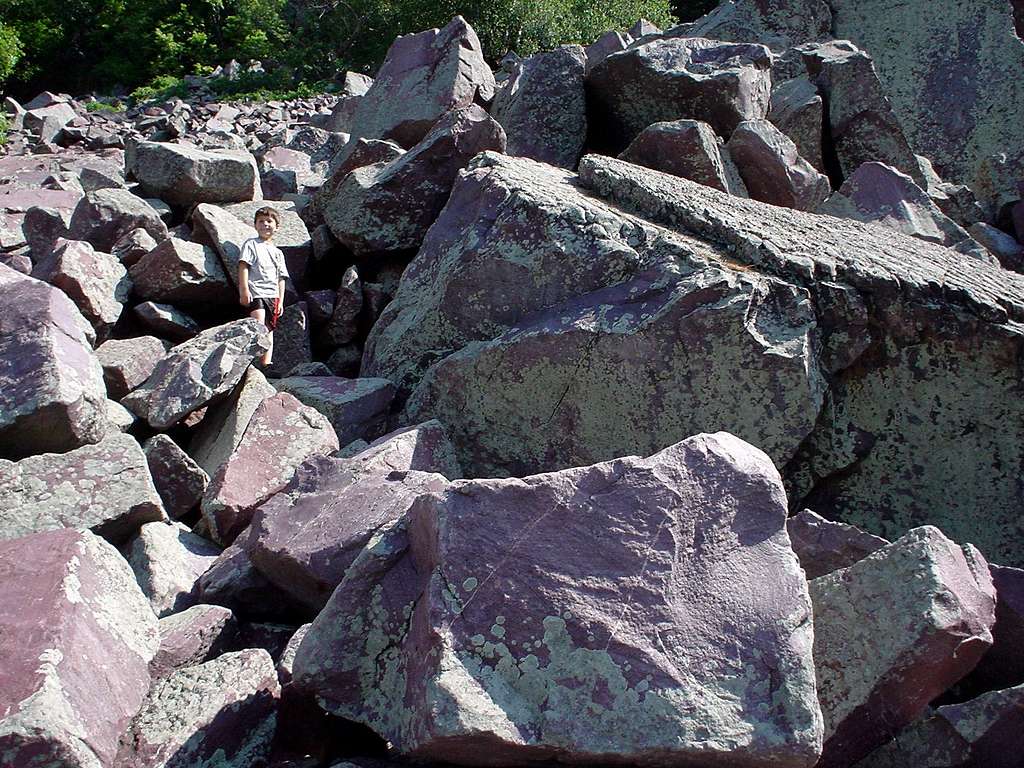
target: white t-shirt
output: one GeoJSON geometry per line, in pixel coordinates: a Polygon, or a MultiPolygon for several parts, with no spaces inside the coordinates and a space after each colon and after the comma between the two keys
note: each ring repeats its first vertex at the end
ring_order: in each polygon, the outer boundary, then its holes
{"type": "Polygon", "coordinates": [[[243,244],[239,259],[239,263],[245,263],[249,265],[249,276],[248,281],[250,294],[253,299],[260,298],[277,298],[278,279],[289,277],[283,255],[280,249],[271,243],[263,241],[257,237],[248,240],[243,244]]]}

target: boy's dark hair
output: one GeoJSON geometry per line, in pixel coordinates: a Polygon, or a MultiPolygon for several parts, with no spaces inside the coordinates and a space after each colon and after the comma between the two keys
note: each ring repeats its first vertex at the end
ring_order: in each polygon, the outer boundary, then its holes
{"type": "Polygon", "coordinates": [[[280,215],[275,208],[268,206],[264,206],[255,211],[253,222],[255,223],[259,218],[263,217],[272,219],[279,228],[280,224],[280,215]]]}

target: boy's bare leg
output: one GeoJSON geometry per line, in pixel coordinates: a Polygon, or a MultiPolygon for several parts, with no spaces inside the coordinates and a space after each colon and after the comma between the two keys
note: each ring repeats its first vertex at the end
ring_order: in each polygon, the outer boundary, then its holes
{"type": "MultiPolygon", "coordinates": [[[[271,364],[273,348],[273,335],[272,331],[269,335],[269,346],[267,351],[260,359],[261,364],[265,366],[271,364]]],[[[249,316],[265,324],[266,310],[263,308],[258,308],[250,311],[249,316]]]]}

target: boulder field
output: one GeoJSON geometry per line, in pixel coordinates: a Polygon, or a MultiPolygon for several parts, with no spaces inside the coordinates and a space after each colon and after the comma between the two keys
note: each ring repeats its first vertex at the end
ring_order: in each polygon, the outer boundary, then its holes
{"type": "Polygon", "coordinates": [[[730,0],[695,22],[663,30],[647,22],[492,67],[467,20],[397,38],[375,77],[346,72],[330,94],[257,104],[213,101],[209,77],[189,78],[189,97],[118,110],[56,92],[4,105],[11,125],[0,166],[0,766],[83,768],[367,768],[561,765],[660,768],[1018,768],[1024,748],[1024,523],[1024,175],[1020,36],[1010,2],[730,0]],[[268,366],[269,331],[237,306],[238,256],[261,206],[276,208],[289,280],[268,366]]]}

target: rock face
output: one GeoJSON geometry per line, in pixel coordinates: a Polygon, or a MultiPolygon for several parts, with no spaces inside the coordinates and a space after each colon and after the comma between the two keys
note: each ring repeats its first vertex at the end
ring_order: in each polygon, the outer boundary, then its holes
{"type": "Polygon", "coordinates": [[[0,460],[0,539],[9,539],[35,532],[61,528],[89,529],[115,543],[121,543],[144,523],[166,519],[165,513],[151,478],[145,455],[133,437],[114,431],[97,445],[90,445],[62,454],[44,454],[26,458],[17,463],[0,460]]]}
{"type": "Polygon", "coordinates": [[[294,680],[314,691],[328,711],[366,723],[408,756],[476,765],[483,749],[497,765],[555,759],[582,763],[624,762],[656,766],[725,759],[738,766],[814,766],[822,727],[814,692],[809,604],[802,575],[784,532],[785,493],[768,457],[730,435],[700,435],[645,459],[631,458],[519,480],[460,481],[443,493],[421,496],[409,513],[365,550],[305,636],[294,663],[294,680]],[[588,573],[592,588],[581,594],[575,587],[579,573],[588,573]],[[759,577],[749,578],[748,564],[755,563],[759,577]],[[511,557],[519,564],[513,571],[503,567],[511,557]]]}
{"type": "Polygon", "coordinates": [[[435,419],[415,426],[397,430],[376,440],[350,458],[349,464],[361,472],[373,471],[382,472],[415,470],[441,474],[450,480],[462,477],[462,471],[457,459],[455,449],[441,423],[435,419]]]}
{"type": "Polygon", "coordinates": [[[738,192],[730,188],[729,180],[715,132],[708,124],[694,120],[677,120],[669,122],[659,122],[645,127],[619,156],[626,161],[678,176],[728,192],[738,192]]]}
{"type": "Polygon", "coordinates": [[[168,231],[157,210],[145,200],[126,189],[100,189],[86,195],[75,207],[69,226],[69,238],[87,241],[102,252],[110,252],[120,239],[136,229],[143,229],[159,242],[167,237],[168,231]]]}
{"type": "Polygon", "coordinates": [[[566,45],[549,52],[537,54],[518,63],[509,79],[498,92],[491,109],[491,116],[501,124],[507,136],[507,151],[510,155],[527,157],[541,162],[573,169],[580,158],[587,131],[584,77],[586,54],[581,45],[566,45]]]}
{"type": "Polygon", "coordinates": [[[434,29],[397,38],[391,47],[373,83],[359,101],[352,130],[352,138],[390,139],[407,148],[417,144],[443,115],[453,109],[479,102],[488,103],[494,96],[494,75],[484,60],[480,43],[474,30],[459,15],[441,30],[434,29]]]}
{"type": "Polygon", "coordinates": [[[813,579],[851,565],[888,544],[886,540],[860,530],[848,524],[826,520],[810,510],[803,510],[787,520],[787,529],[794,551],[797,555],[808,579],[813,579]]]}
{"type": "Polygon", "coordinates": [[[263,198],[255,159],[249,153],[226,150],[206,151],[181,144],[144,141],[136,144],[125,160],[127,172],[138,181],[145,196],[156,197],[174,205],[189,206],[201,203],[237,202],[263,198]]]}
{"type": "Polygon", "coordinates": [[[337,436],[340,447],[358,439],[374,440],[384,434],[388,412],[396,392],[390,381],[378,378],[347,379],[330,376],[295,376],[276,381],[275,386],[279,391],[289,393],[303,403],[327,417],[337,436]]]}
{"type": "Polygon", "coordinates": [[[797,77],[779,84],[773,88],[771,96],[771,108],[767,118],[794,142],[800,155],[819,171],[825,172],[822,143],[823,137],[823,100],[814,85],[805,77],[797,77]]]}
{"type": "Polygon", "coordinates": [[[156,619],[124,560],[112,546],[88,532],[64,530],[41,533],[0,543],[0,580],[5,585],[0,598],[0,650],[5,662],[0,691],[0,753],[6,766],[59,765],[71,768],[114,768],[119,736],[141,705],[151,682],[147,666],[160,645],[156,619]]]}
{"type": "Polygon", "coordinates": [[[158,617],[163,617],[183,610],[196,602],[195,588],[198,578],[210,567],[220,554],[220,548],[193,533],[183,524],[158,522],[143,525],[130,544],[128,559],[138,582],[158,617]]]}
{"type": "Polygon", "coordinates": [[[833,17],[830,3],[825,0],[774,0],[770,4],[756,0],[735,0],[721,5],[696,21],[685,34],[723,40],[760,42],[768,46],[772,51],[780,53],[796,44],[825,39],[831,36],[833,17]]]}
{"type": "Polygon", "coordinates": [[[106,428],[106,398],[102,370],[92,350],[94,330],[63,292],[0,264],[0,291],[5,297],[5,309],[0,315],[0,455],[12,458],[49,451],[64,451],[100,440],[106,428]]]}
{"type": "Polygon", "coordinates": [[[158,434],[146,441],[143,447],[154,482],[168,515],[173,519],[179,519],[196,508],[209,481],[209,475],[170,438],[162,434],[158,434]]]}
{"type": "Polygon", "coordinates": [[[751,198],[775,205],[802,210],[815,210],[832,191],[828,179],[799,154],[794,142],[768,120],[748,120],[738,125],[726,145],[751,198]]]}
{"type": "Polygon", "coordinates": [[[660,39],[609,55],[589,73],[587,83],[590,101],[591,131],[599,130],[607,136],[608,148],[621,151],[645,128],[653,123],[687,118],[708,122],[720,136],[728,137],[740,121],[763,118],[767,115],[771,88],[771,53],[762,45],[741,43],[735,44],[690,37],[660,39]]]}
{"type": "Polygon", "coordinates": [[[232,306],[237,300],[237,296],[214,250],[201,244],[184,241],[173,237],[165,240],[139,260],[131,269],[135,294],[142,299],[169,303],[187,308],[191,307],[207,308],[219,305],[232,306]]]}
{"type": "Polygon", "coordinates": [[[112,339],[105,342],[96,349],[96,355],[103,369],[103,375],[108,395],[114,399],[119,399],[146,380],[152,372],[157,362],[165,356],[170,346],[167,342],[152,336],[140,336],[124,340],[112,339]]]}
{"type": "Polygon", "coordinates": [[[196,605],[158,621],[160,636],[160,647],[150,663],[150,673],[155,678],[165,677],[175,670],[200,664],[223,653],[234,639],[237,631],[237,623],[231,611],[225,607],[210,605],[196,605]]]}
{"type": "Polygon", "coordinates": [[[818,694],[825,722],[825,740],[821,768],[851,765],[921,715],[930,701],[971,670],[992,643],[991,628],[995,620],[995,591],[986,561],[970,544],[960,548],[932,526],[916,529],[850,567],[813,580],[809,585],[814,608],[814,655],[817,668],[818,694]]]}

